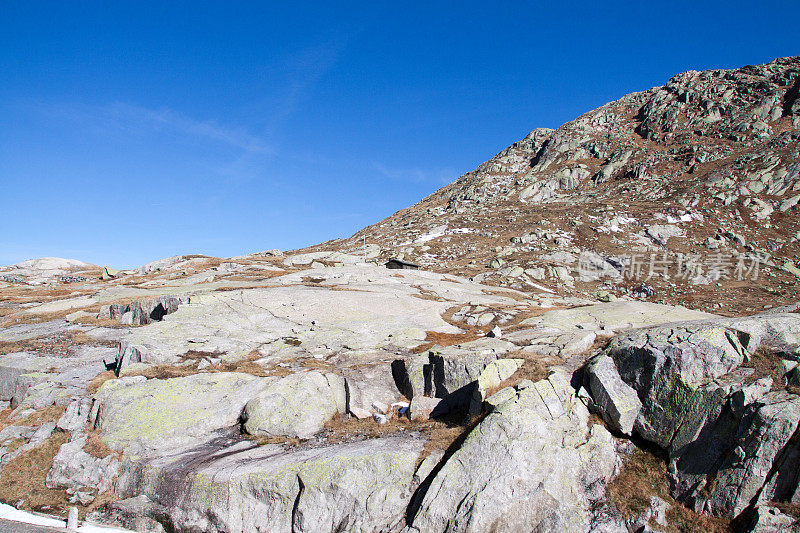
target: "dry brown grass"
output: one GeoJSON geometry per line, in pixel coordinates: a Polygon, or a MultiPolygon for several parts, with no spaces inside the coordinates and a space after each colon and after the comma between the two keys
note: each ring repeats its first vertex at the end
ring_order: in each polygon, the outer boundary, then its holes
{"type": "Polygon", "coordinates": [[[746,379],[746,383],[751,383],[763,377],[768,377],[772,378],[772,390],[779,390],[785,387],[782,383],[783,377],[777,374],[776,369],[782,358],[780,352],[765,346],[761,346],[751,354],[749,360],[742,363],[741,367],[751,368],[756,371],[746,379]]]}
{"type": "Polygon", "coordinates": [[[410,350],[411,353],[422,353],[436,346],[441,346],[441,347],[457,345],[476,340],[485,336],[485,330],[489,328],[476,328],[466,332],[458,333],[446,333],[430,331],[426,331],[426,338],[424,342],[410,350]]]}
{"type": "Polygon", "coordinates": [[[604,349],[607,347],[613,337],[613,336],[602,335],[597,335],[591,346],[585,351],[581,354],[591,354],[604,349]]]}
{"type": "Polygon", "coordinates": [[[105,317],[101,318],[94,314],[78,318],[71,320],[73,323],[100,327],[120,329],[125,328],[140,327],[138,325],[128,324],[122,324],[117,320],[105,317]]]}
{"type": "Polygon", "coordinates": [[[779,502],[768,502],[768,505],[778,508],[782,512],[795,518],[796,519],[800,519],[800,504],[795,503],[779,502]]]}
{"type": "Polygon", "coordinates": [[[65,517],[69,507],[78,507],[80,518],[85,518],[86,514],[116,500],[115,494],[108,492],[98,495],[90,505],[84,506],[78,503],[70,503],[65,490],[47,488],[44,481],[61,446],[69,440],[69,433],[56,431],[38,447],[22,454],[5,465],[0,476],[0,501],[13,505],[23,510],[36,511],[65,517]]]}
{"type": "Polygon", "coordinates": [[[104,371],[91,380],[87,386],[87,391],[91,394],[95,394],[105,382],[116,377],[114,371],[104,371]]]}
{"type": "Polygon", "coordinates": [[[220,275],[219,278],[214,281],[245,282],[255,282],[268,281],[269,279],[282,276],[289,272],[284,270],[280,271],[266,271],[258,270],[260,271],[246,272],[229,275],[220,275]]]}
{"type": "Polygon", "coordinates": [[[471,430],[475,424],[465,425],[436,420],[413,421],[405,417],[392,416],[385,424],[380,424],[371,418],[362,420],[352,417],[348,418],[338,415],[326,423],[322,434],[327,437],[329,443],[338,443],[350,441],[356,439],[373,439],[411,431],[416,431],[420,433],[427,439],[421,459],[436,450],[446,450],[466,431],[471,430]]]}
{"type": "Polygon", "coordinates": [[[491,327],[491,325],[481,326],[471,326],[457,321],[453,319],[453,315],[458,312],[463,306],[459,305],[448,308],[441,316],[444,321],[462,330],[460,333],[446,333],[431,331],[426,331],[426,337],[425,341],[411,350],[411,353],[422,353],[431,349],[434,345],[443,346],[449,346],[461,344],[479,339],[485,336],[491,327]]]}
{"type": "Polygon", "coordinates": [[[66,406],[52,405],[36,411],[27,416],[25,419],[19,422],[21,425],[38,426],[48,422],[56,422],[64,413],[66,409],[66,406]]]}
{"type": "Polygon", "coordinates": [[[114,453],[115,453],[102,438],[99,430],[94,429],[89,431],[87,441],[84,447],[84,451],[90,455],[97,458],[102,459],[114,453]]]}
{"type": "Polygon", "coordinates": [[[66,409],[66,406],[60,406],[52,405],[33,412],[22,419],[9,420],[8,418],[13,411],[12,409],[6,409],[0,412],[0,429],[11,425],[26,426],[39,426],[47,422],[56,422],[63,414],[66,409]]]}
{"type": "Polygon", "coordinates": [[[88,335],[81,331],[69,331],[48,337],[39,337],[15,341],[0,341],[0,355],[18,352],[44,352],[55,355],[69,355],[74,347],[82,345],[105,346],[116,346],[115,342],[96,339],[88,335]]]}
{"type": "MultiPolygon", "coordinates": [[[[641,449],[637,450],[625,458],[623,468],[607,487],[607,498],[610,504],[616,507],[625,518],[634,518],[650,507],[649,500],[651,496],[657,496],[668,502],[670,507],[667,513],[667,533],[725,533],[731,531],[730,521],[698,514],[686,508],[672,498],[668,492],[667,466],[664,460],[641,449]]],[[[660,530],[665,528],[659,526],[660,530]]]]}
{"type": "Polygon", "coordinates": [[[528,297],[524,294],[502,289],[482,289],[482,292],[487,295],[509,298],[516,301],[525,301],[528,297]]]}
{"type": "Polygon", "coordinates": [[[244,438],[253,442],[259,446],[270,444],[281,444],[291,448],[299,447],[303,442],[301,439],[288,437],[275,437],[244,434],[244,438]]]}
{"type": "Polygon", "coordinates": [[[158,364],[131,371],[123,371],[121,375],[125,377],[132,376],[143,376],[149,379],[169,379],[179,377],[184,377],[210,371],[209,369],[199,370],[194,366],[182,366],[167,364],[158,364]]]}
{"type": "MultiPolygon", "coordinates": [[[[495,387],[487,388],[486,395],[487,398],[498,391],[506,387],[515,386],[524,379],[528,379],[534,383],[548,377],[548,367],[539,360],[531,357],[525,357],[523,363],[518,370],[495,387]]],[[[515,357],[520,354],[512,354],[511,357],[515,357]]]]}
{"type": "MultiPolygon", "coordinates": [[[[143,376],[149,379],[167,379],[188,376],[203,373],[228,372],[239,372],[261,377],[280,375],[282,367],[276,367],[269,370],[255,361],[261,357],[257,352],[253,352],[245,359],[233,362],[223,361],[208,366],[202,369],[198,369],[199,362],[207,357],[218,357],[225,354],[214,352],[191,351],[182,355],[182,362],[190,361],[194,364],[161,364],[153,365],[131,371],[123,371],[122,376],[143,376]]],[[[101,374],[90,383],[90,388],[97,380],[99,387],[105,381],[114,377],[113,372],[109,378],[107,373],[101,374]]],[[[284,375],[292,372],[286,370],[284,375]]]]}
{"type": "Polygon", "coordinates": [[[55,320],[66,320],[66,316],[80,309],[70,309],[68,310],[56,311],[36,314],[24,311],[8,316],[4,325],[6,327],[14,325],[25,324],[35,324],[47,322],[55,320]]]}
{"type": "Polygon", "coordinates": [[[61,446],[69,440],[69,434],[61,432],[54,432],[52,436],[44,441],[41,446],[22,454],[5,465],[0,475],[0,501],[13,505],[26,510],[43,511],[65,510],[68,504],[65,492],[61,490],[49,489],[45,486],[45,478],[52,465],[53,459],[61,446]]]}
{"type": "Polygon", "coordinates": [[[420,285],[410,285],[419,291],[419,294],[414,294],[410,295],[419,299],[434,301],[442,302],[453,301],[442,297],[434,291],[424,288],[420,285]]]}

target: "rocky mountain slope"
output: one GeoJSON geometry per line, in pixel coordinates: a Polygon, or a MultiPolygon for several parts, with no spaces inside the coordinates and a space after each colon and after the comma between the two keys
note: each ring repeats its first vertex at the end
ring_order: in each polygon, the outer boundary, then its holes
{"type": "Polygon", "coordinates": [[[691,71],[673,77],[662,87],[634,93],[585,114],[555,130],[538,128],[477,168],[413,206],[355,234],[352,238],[311,248],[357,252],[364,241],[381,246],[384,257],[400,257],[440,272],[458,274],[523,290],[536,290],[537,286],[593,297],[600,290],[615,296],[632,295],[732,315],[792,302],[799,276],[800,228],[798,217],[800,191],[800,56],[733,70],[691,71]]]}
{"type": "Polygon", "coordinates": [[[54,257],[0,268],[0,502],[61,516],[74,507],[91,520],[148,532],[355,531],[413,532],[554,531],[575,532],[800,531],[800,304],[797,297],[797,215],[800,124],[800,57],[755,67],[678,75],[664,87],[627,96],[554,130],[539,130],[418,204],[347,239],[288,253],[274,250],[224,259],[197,255],[169,257],[126,272],[54,257]],[[421,270],[391,270],[382,265],[389,256],[418,262],[421,270]]]}

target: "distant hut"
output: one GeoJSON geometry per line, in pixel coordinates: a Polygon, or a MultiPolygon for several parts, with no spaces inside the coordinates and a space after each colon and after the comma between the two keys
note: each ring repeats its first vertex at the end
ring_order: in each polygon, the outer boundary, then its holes
{"type": "Polygon", "coordinates": [[[385,267],[389,269],[409,269],[416,270],[420,268],[420,266],[416,264],[410,262],[404,261],[397,259],[392,259],[385,263],[385,267]]]}

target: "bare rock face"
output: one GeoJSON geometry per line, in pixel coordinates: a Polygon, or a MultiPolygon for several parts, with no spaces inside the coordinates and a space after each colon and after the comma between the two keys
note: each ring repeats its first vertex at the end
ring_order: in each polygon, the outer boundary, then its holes
{"type": "Polygon", "coordinates": [[[741,318],[679,323],[632,331],[615,337],[606,350],[586,367],[588,388],[597,410],[620,428],[627,412],[619,407],[637,404],[621,391],[634,390],[641,405],[633,428],[637,435],[666,449],[670,460],[671,490],[676,497],[699,512],[734,518],[759,501],[800,501],[797,472],[800,467],[800,396],[783,390],[770,391],[774,378],[754,376],[755,370],[746,366],[758,348],[784,351],[785,355],[798,359],[797,342],[800,331],[800,316],[774,314],[741,318]]]}
{"type": "Polygon", "coordinates": [[[619,375],[611,358],[604,355],[598,357],[591,362],[587,370],[589,390],[600,411],[612,427],[625,434],[630,435],[643,405],[637,395],[635,390],[623,381],[619,375]]]}
{"type": "Polygon", "coordinates": [[[215,432],[234,427],[238,424],[245,405],[260,392],[273,382],[275,378],[261,378],[241,373],[221,372],[166,379],[124,378],[107,382],[96,395],[100,406],[97,424],[110,446],[132,456],[158,454],[191,446],[209,439],[215,432]]]}
{"type": "Polygon", "coordinates": [[[433,477],[425,481],[418,492],[414,511],[410,517],[410,525],[417,531],[585,531],[589,529],[592,503],[603,498],[605,484],[614,474],[619,463],[611,435],[600,425],[588,425],[588,409],[577,397],[565,373],[554,372],[549,378],[517,391],[502,403],[471,432],[461,447],[451,455],[433,477]]]}
{"type": "Polygon", "coordinates": [[[120,478],[118,490],[125,498],[147,494],[151,502],[139,510],[168,525],[172,530],[214,532],[243,531],[385,531],[400,525],[412,491],[417,460],[424,443],[421,439],[384,438],[297,451],[286,450],[282,445],[254,446],[248,443],[211,445],[130,468],[120,478]]]}
{"type": "Polygon", "coordinates": [[[53,460],[53,464],[47,475],[46,483],[49,488],[63,488],[78,496],[83,504],[91,503],[97,494],[101,494],[112,489],[114,480],[119,472],[120,460],[116,454],[110,454],[103,458],[94,457],[84,450],[87,440],[87,433],[77,433],[71,441],[62,445],[53,460]]]}
{"type": "Polygon", "coordinates": [[[324,423],[337,414],[347,413],[345,382],[341,376],[312,371],[294,374],[272,382],[245,405],[242,417],[244,430],[251,435],[278,436],[309,438],[321,430],[324,423]]]}

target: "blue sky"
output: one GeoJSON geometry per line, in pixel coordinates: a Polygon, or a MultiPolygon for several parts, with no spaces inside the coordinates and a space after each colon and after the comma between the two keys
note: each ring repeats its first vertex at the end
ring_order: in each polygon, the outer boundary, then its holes
{"type": "Polygon", "coordinates": [[[132,267],[160,257],[195,252],[226,256],[273,248],[292,249],[348,235],[411,204],[467,172],[537,126],[554,127],[623,94],[663,84],[673,74],[690,69],[730,68],[800,53],[798,24],[799,2],[481,2],[260,3],[234,2],[0,2],[0,11],[0,265],[40,256],[70,257],[118,267],[132,267]]]}

